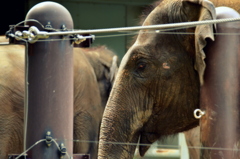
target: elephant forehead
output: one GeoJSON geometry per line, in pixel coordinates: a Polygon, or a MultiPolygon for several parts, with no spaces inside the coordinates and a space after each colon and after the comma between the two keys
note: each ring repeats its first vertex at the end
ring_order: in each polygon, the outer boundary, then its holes
{"type": "Polygon", "coordinates": [[[123,58],[121,63],[124,65],[126,65],[128,61],[129,61],[129,62],[138,60],[140,57],[144,57],[148,56],[148,55],[150,51],[149,52],[149,47],[147,43],[142,44],[142,43],[136,41],[133,46],[129,49],[123,58]]]}
{"type": "Polygon", "coordinates": [[[156,31],[154,34],[154,30],[143,30],[141,31],[140,31],[135,43],[133,46],[136,46],[134,47],[139,46],[137,47],[141,46],[145,46],[154,42],[154,38],[155,39],[157,35],[156,31]]]}

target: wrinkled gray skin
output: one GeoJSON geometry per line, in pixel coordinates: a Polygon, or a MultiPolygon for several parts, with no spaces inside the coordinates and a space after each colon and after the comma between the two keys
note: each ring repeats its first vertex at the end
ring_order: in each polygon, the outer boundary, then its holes
{"type": "MultiPolygon", "coordinates": [[[[114,53],[103,46],[101,47],[88,49],[78,48],[74,48],[74,139],[93,141],[98,141],[100,124],[104,108],[112,86],[112,81],[117,70],[117,61],[114,53]]],[[[24,116],[23,118],[24,104],[24,47],[19,45],[0,46],[0,158],[2,159],[7,158],[7,154],[20,154],[23,150],[23,124],[24,116]]],[[[91,154],[91,158],[97,158],[97,151],[98,143],[74,142],[74,153],[78,153],[91,154]]]]}
{"type": "MultiPolygon", "coordinates": [[[[204,59],[205,57],[203,49],[206,45],[206,38],[214,40],[213,34],[214,30],[212,25],[202,25],[197,27],[175,31],[173,33],[181,32],[181,34],[173,35],[148,33],[145,31],[141,31],[132,47],[128,51],[121,62],[118,74],[105,110],[101,126],[99,152],[98,159],[106,158],[110,159],[115,158],[132,158],[136,146],[108,144],[104,142],[137,143],[139,136],[141,144],[150,144],[166,135],[173,134],[178,132],[185,131],[198,125],[198,121],[193,118],[193,110],[199,107],[199,93],[200,85],[203,84],[203,78],[205,67],[204,59]],[[189,33],[195,33],[195,35],[189,35],[189,33]]],[[[155,8],[146,18],[143,22],[143,25],[162,24],[216,19],[215,7],[209,0],[160,0],[155,8]]],[[[240,0],[212,0],[216,6],[227,6],[235,8],[240,6],[240,0]]],[[[199,136],[193,132],[193,137],[189,136],[194,140],[192,144],[198,146],[197,142],[199,136]]],[[[144,155],[148,148],[140,145],[140,156],[144,155]]]]}
{"type": "MultiPolygon", "coordinates": [[[[199,124],[198,120],[194,118],[193,111],[199,107],[199,92],[202,81],[202,77],[205,67],[203,60],[203,49],[206,44],[206,38],[213,39],[213,25],[203,25],[193,28],[188,28],[171,32],[176,33],[181,32],[181,34],[167,34],[148,33],[147,30],[140,31],[135,42],[124,56],[119,68],[114,85],[105,109],[101,125],[99,150],[98,159],[116,159],[114,158],[128,159],[133,158],[134,153],[136,146],[125,144],[127,145],[111,144],[105,142],[137,143],[139,138],[140,144],[151,144],[155,141],[169,135],[188,130],[195,127],[199,124]],[[183,32],[188,34],[182,34],[183,32]]],[[[172,23],[215,19],[214,5],[207,0],[162,0],[155,8],[144,20],[143,25],[166,24],[172,23]]],[[[139,146],[139,152],[142,157],[148,149],[149,146],[139,146]]]]}

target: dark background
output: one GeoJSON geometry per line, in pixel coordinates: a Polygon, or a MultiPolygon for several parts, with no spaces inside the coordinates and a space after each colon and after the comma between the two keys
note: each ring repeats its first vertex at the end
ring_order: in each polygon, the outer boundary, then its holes
{"type": "Polygon", "coordinates": [[[27,0],[4,0],[2,1],[1,2],[1,8],[0,13],[1,17],[0,30],[0,35],[4,35],[5,34],[8,29],[9,31],[9,25],[16,24],[25,19],[25,16],[27,12],[27,4],[28,6],[27,0]]]}

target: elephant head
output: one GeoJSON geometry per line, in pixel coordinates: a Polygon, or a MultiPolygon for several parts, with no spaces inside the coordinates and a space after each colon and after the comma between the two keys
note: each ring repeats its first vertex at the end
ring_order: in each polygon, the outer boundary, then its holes
{"type": "MultiPolygon", "coordinates": [[[[99,151],[98,158],[132,158],[137,144],[130,144],[139,142],[144,145],[140,146],[139,150],[142,157],[149,147],[148,145],[165,136],[188,130],[198,125],[198,120],[194,118],[193,111],[199,107],[199,92],[200,86],[203,82],[203,74],[205,67],[204,59],[205,55],[203,49],[206,44],[206,39],[214,39],[213,33],[214,29],[214,25],[201,25],[191,28],[182,28],[178,30],[169,30],[168,32],[145,30],[140,31],[135,42],[126,53],[122,60],[108,101],[105,109],[101,125],[100,136],[99,151]]],[[[143,26],[149,25],[162,24],[206,20],[215,19],[215,9],[213,4],[207,0],[164,0],[155,4],[159,4],[148,14],[143,22],[143,26]]]]}

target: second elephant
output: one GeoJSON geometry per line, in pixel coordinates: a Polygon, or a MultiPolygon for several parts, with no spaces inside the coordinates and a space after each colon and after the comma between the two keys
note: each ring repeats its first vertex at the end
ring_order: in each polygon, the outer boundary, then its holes
{"type": "MultiPolygon", "coordinates": [[[[98,140],[100,123],[106,102],[111,89],[115,74],[118,68],[118,63],[117,56],[110,50],[103,46],[99,47],[82,49],[84,48],[74,48],[74,140],[78,140],[80,142],[74,142],[74,153],[79,153],[90,154],[92,158],[96,158],[97,154],[98,140]],[[81,142],[81,140],[87,140],[92,142],[81,142]]],[[[6,46],[0,46],[0,159],[6,159],[8,154],[20,154],[23,150],[23,131],[24,109],[24,46],[18,45],[10,45],[6,46]]]]}

